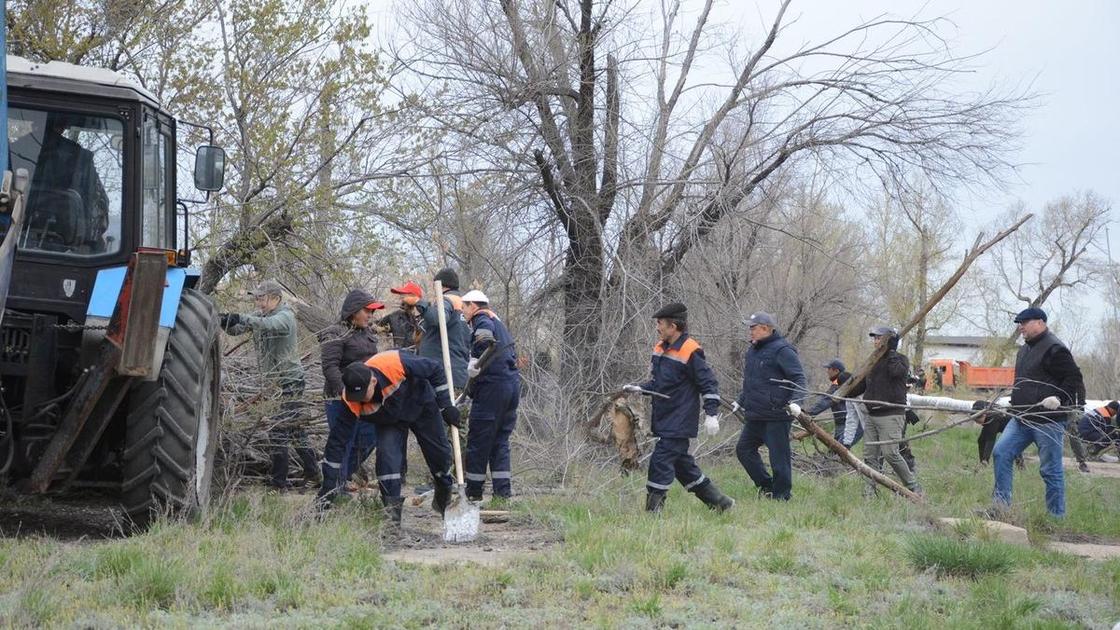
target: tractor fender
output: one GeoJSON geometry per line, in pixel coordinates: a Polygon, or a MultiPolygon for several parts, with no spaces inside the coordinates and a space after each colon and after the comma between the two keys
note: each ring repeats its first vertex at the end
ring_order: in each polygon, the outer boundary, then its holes
{"type": "MultiPolygon", "coordinates": [[[[111,318],[121,291],[127,270],[126,265],[99,270],[92,290],[85,321],[86,329],[83,333],[81,360],[82,366],[87,366],[92,361],[98,347],[106,332],[102,327],[107,326],[111,318]]],[[[188,270],[180,267],[168,267],[166,274],[166,282],[160,307],[159,327],[153,361],[154,368],[144,380],[152,381],[158,377],[158,366],[162,365],[164,354],[171,330],[174,328],[183,290],[187,283],[188,270]]]]}

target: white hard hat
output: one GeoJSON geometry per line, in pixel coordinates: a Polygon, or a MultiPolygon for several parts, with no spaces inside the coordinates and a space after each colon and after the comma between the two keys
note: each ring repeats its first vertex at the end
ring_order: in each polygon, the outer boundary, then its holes
{"type": "Polygon", "coordinates": [[[489,298],[482,292],[478,290],[471,290],[461,297],[463,302],[482,303],[489,304],[489,298]]]}

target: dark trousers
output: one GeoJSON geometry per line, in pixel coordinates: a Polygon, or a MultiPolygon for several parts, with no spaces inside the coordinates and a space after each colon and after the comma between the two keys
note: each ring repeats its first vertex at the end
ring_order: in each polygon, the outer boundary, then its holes
{"type": "Polygon", "coordinates": [[[323,480],[318,496],[334,495],[344,492],[345,483],[376,446],[376,426],[370,423],[359,421],[342,400],[327,400],[324,405],[329,430],[324,449],[322,466],[323,480]]]}
{"type": "Polygon", "coordinates": [[[651,492],[666,492],[675,478],[685,489],[691,492],[704,485],[708,480],[696,463],[689,451],[689,438],[659,438],[650,459],[647,480],[647,489],[651,492]]]}
{"type": "Polygon", "coordinates": [[[791,451],[789,434],[791,421],[775,421],[769,422],[747,421],[742,431],[736,447],[736,456],[756,486],[762,491],[771,493],[774,498],[787,500],[791,497],[792,479],[791,451]],[[767,471],[758,449],[764,445],[768,448],[771,472],[767,471]]]}
{"type": "Polygon", "coordinates": [[[302,401],[303,385],[297,387],[287,388],[281,393],[280,412],[272,419],[273,427],[268,431],[271,466],[271,485],[280,488],[289,487],[288,474],[290,459],[289,449],[294,448],[306,479],[314,479],[319,471],[318,457],[310,444],[305,430],[296,424],[304,406],[302,401]]]}
{"type": "Polygon", "coordinates": [[[482,496],[487,470],[489,468],[494,496],[507,498],[511,496],[511,469],[509,440],[516,424],[520,384],[516,378],[508,381],[475,384],[469,416],[465,469],[466,492],[469,497],[476,498],[482,496]]]}
{"type": "Polygon", "coordinates": [[[439,410],[434,404],[428,404],[413,423],[378,424],[377,428],[378,444],[375,469],[382,499],[401,497],[402,475],[405,452],[404,448],[409,431],[414,435],[436,484],[449,488],[454,481],[449,473],[452,463],[451,449],[439,410]]]}

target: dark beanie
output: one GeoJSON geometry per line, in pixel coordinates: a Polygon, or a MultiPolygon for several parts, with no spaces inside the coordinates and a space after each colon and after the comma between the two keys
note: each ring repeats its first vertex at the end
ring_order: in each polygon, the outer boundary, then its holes
{"type": "Polygon", "coordinates": [[[434,276],[433,280],[437,280],[441,282],[443,288],[446,289],[457,290],[459,287],[459,278],[456,272],[450,268],[443,268],[434,276]]]}

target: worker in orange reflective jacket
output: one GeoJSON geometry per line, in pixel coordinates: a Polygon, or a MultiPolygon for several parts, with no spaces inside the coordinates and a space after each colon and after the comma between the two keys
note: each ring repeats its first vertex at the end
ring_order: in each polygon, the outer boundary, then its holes
{"type": "Polygon", "coordinates": [[[658,440],[650,460],[647,482],[646,510],[655,513],[662,511],[667,491],[675,479],[712,509],[721,512],[733,506],[735,502],[723,494],[709,478],[704,475],[689,452],[689,439],[697,437],[699,425],[698,420],[702,400],[705,413],[704,430],[711,436],[719,430],[718,412],[720,401],[717,378],[705,359],[700,345],[687,334],[687,309],[682,303],[672,303],[653,313],[660,342],[654,347],[651,362],[651,379],[644,383],[624,386],[624,390],[633,393],[652,392],[660,395],[653,398],[651,412],[651,430],[658,440]]]}
{"type": "Polygon", "coordinates": [[[349,364],[343,373],[344,399],[352,413],[361,421],[374,423],[377,427],[379,444],[375,466],[380,492],[388,516],[395,524],[400,525],[403,501],[401,494],[401,473],[404,456],[403,445],[409,430],[414,434],[434,480],[433,509],[442,515],[450,497],[453,481],[449,473],[452,461],[450,445],[441,421],[452,426],[460,427],[460,415],[453,403],[442,365],[434,360],[392,350],[379,353],[365,361],[349,364]]]}

